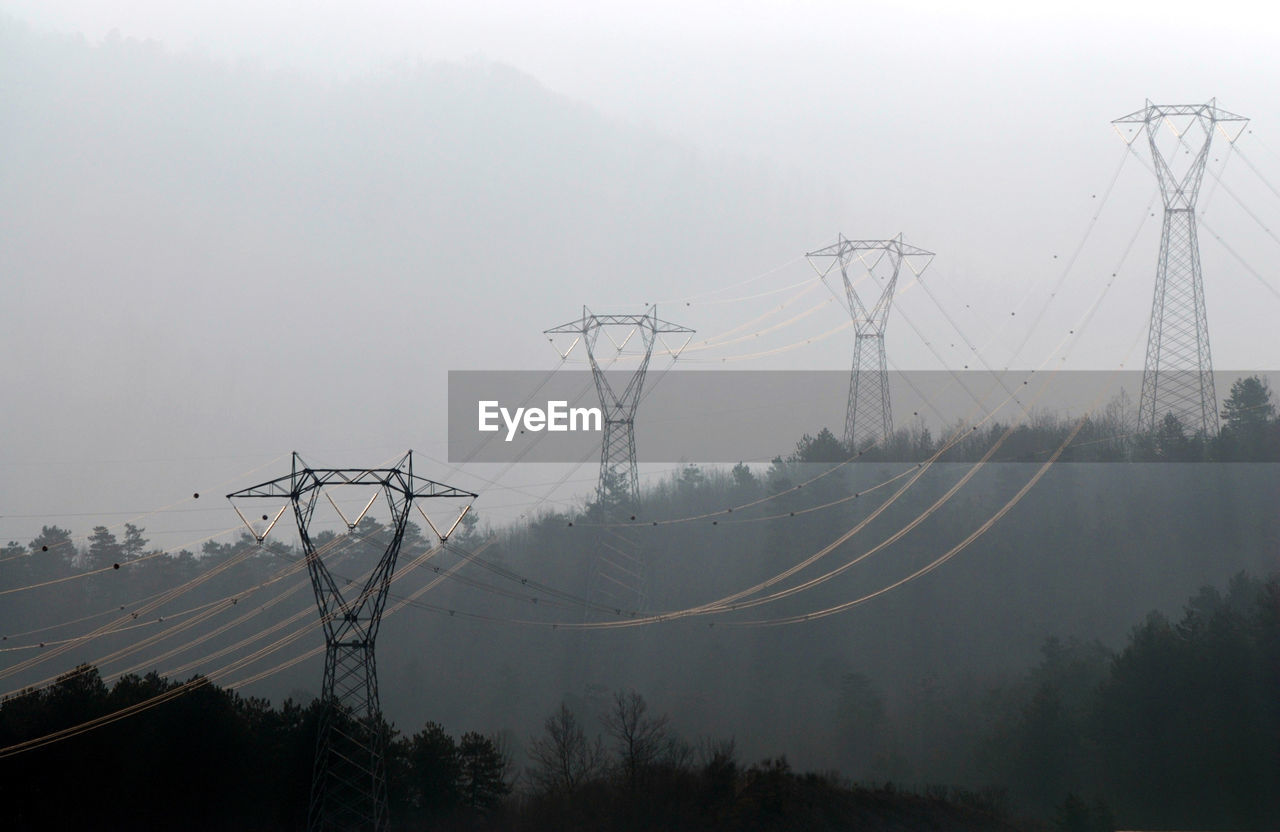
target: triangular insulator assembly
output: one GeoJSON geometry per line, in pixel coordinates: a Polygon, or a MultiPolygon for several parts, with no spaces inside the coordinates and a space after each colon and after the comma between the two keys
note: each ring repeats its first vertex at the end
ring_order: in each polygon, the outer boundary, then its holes
{"type": "Polygon", "coordinates": [[[581,340],[582,338],[581,334],[570,334],[557,333],[548,335],[548,341],[556,351],[562,360],[567,359],[569,355],[581,340]]]}
{"type": "Polygon", "coordinates": [[[608,327],[603,327],[599,330],[603,332],[613,345],[618,353],[621,353],[637,332],[639,328],[633,327],[628,330],[625,337],[620,341],[614,338],[608,327]]]}
{"type": "Polygon", "coordinates": [[[904,254],[902,260],[903,264],[907,266],[915,277],[919,277],[927,268],[931,264],[934,254],[930,253],[926,255],[922,254],[904,254]]]}
{"type": "Polygon", "coordinates": [[[1240,120],[1217,121],[1215,125],[1218,130],[1229,143],[1234,144],[1247,127],[1248,123],[1248,119],[1238,119],[1240,120]]]}
{"type": "Polygon", "coordinates": [[[356,494],[344,493],[354,491],[351,487],[344,488],[339,486],[325,488],[323,494],[347,527],[348,532],[354,530],[364,518],[381,493],[379,489],[372,489],[366,500],[363,490],[356,494]]]}
{"type": "Polygon", "coordinates": [[[694,334],[689,333],[677,348],[673,349],[666,339],[660,335],[657,336],[658,340],[662,345],[665,350],[665,353],[673,358],[677,358],[689,344],[694,334]]]}
{"type": "Polygon", "coordinates": [[[469,504],[465,505],[453,521],[442,532],[440,527],[435,523],[422,507],[421,503],[415,503],[415,506],[433,532],[434,532],[441,543],[445,543],[456,529],[461,522],[463,518],[470,510],[473,505],[469,504]]]}
{"type": "Polygon", "coordinates": [[[1127,145],[1132,145],[1143,133],[1145,126],[1142,122],[1123,122],[1121,123],[1113,123],[1113,128],[1124,142],[1127,145]]]}
{"type": "Polygon", "coordinates": [[[286,510],[290,507],[291,503],[287,500],[275,511],[261,514],[259,519],[250,519],[236,504],[233,499],[231,503],[237,514],[258,543],[262,543],[275,526],[286,510]]]}
{"type": "Polygon", "coordinates": [[[1196,115],[1179,114],[1177,115],[1167,115],[1163,118],[1164,126],[1172,132],[1176,137],[1180,139],[1197,124],[1199,120],[1196,115]]]}

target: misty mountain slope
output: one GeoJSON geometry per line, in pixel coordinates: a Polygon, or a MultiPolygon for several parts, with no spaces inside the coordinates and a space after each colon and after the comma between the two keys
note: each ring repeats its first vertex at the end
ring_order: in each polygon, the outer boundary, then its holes
{"type": "MultiPolygon", "coordinates": [[[[483,556],[516,572],[514,581],[473,565],[426,597],[431,608],[405,608],[383,631],[379,655],[385,707],[403,725],[438,719],[447,724],[513,732],[515,743],[564,696],[590,714],[600,706],[581,697],[588,682],[643,691],[690,736],[735,736],[748,758],[780,749],[805,766],[837,766],[856,776],[872,776],[855,740],[830,734],[850,677],[859,676],[891,717],[919,726],[955,697],[970,696],[969,706],[1032,666],[1051,637],[1121,646],[1137,621],[1156,608],[1174,616],[1202,585],[1223,586],[1240,571],[1258,575],[1274,572],[1276,465],[1059,464],[998,524],[944,566],[841,614],[780,626],[735,626],[821,610],[879,590],[912,574],[955,546],[1018,491],[1038,466],[1008,462],[989,466],[918,529],[836,577],[795,596],[733,614],[692,617],[634,629],[584,633],[553,627],[554,622],[579,622],[583,613],[519,582],[519,575],[586,597],[596,548],[592,528],[552,514],[524,529],[503,529],[483,556]]],[[[630,530],[647,559],[649,610],[679,610],[743,590],[806,558],[866,517],[885,495],[792,519],[786,515],[885,480],[886,471],[871,463],[763,505],[758,513],[784,516],[764,523],[711,521],[630,530]]],[[[815,566],[773,588],[787,587],[836,568],[869,551],[931,506],[970,466],[938,465],[880,518],[815,566]]],[[[918,767],[907,776],[981,785],[977,761],[962,758],[927,766],[928,731],[899,738],[918,767]]],[[[709,485],[687,490],[676,505],[652,495],[640,513],[657,518],[709,512],[743,496],[709,485]]],[[[274,697],[292,688],[315,691],[315,672],[270,680],[274,697]]],[[[431,574],[410,578],[395,594],[402,595],[431,574]]]]}
{"type": "Polygon", "coordinates": [[[25,402],[6,417],[42,447],[53,427],[133,451],[162,442],[180,448],[193,434],[215,447],[250,438],[261,447],[331,447],[367,425],[333,389],[354,379],[383,393],[381,442],[403,447],[444,433],[418,413],[451,368],[545,366],[555,361],[539,332],[574,315],[581,305],[637,304],[724,283],[797,256],[818,226],[827,235],[835,222],[829,200],[748,164],[714,159],[660,135],[609,119],[549,91],[512,68],[482,63],[405,66],[339,84],[171,54],[156,44],[109,37],[102,45],[33,33],[11,20],[0,20],[0,264],[16,295],[1,314],[8,338],[23,345],[23,365],[6,369],[3,381],[22,386],[25,402]],[[64,414],[117,396],[88,431],[64,414]],[[300,400],[326,402],[303,428],[286,423],[300,400]],[[137,412],[142,398],[186,427],[137,412]],[[229,409],[224,403],[252,398],[249,410],[229,409]]]}
{"type": "Polygon", "coordinates": [[[169,55],[156,44],[112,39],[99,46],[35,35],[6,22],[1,70],[12,95],[3,103],[6,207],[27,235],[53,235],[59,226],[66,242],[113,241],[116,256],[95,261],[126,282],[115,289],[150,288],[140,273],[162,270],[152,251],[190,235],[189,270],[218,275],[203,255],[251,269],[250,275],[222,272],[223,310],[263,300],[254,290],[269,289],[277,300],[304,284],[354,268],[370,288],[366,302],[376,302],[379,288],[414,292],[421,299],[468,281],[469,293],[499,288],[526,299],[555,287],[569,292],[591,290],[608,264],[613,281],[693,256],[706,262],[720,258],[710,252],[738,237],[734,225],[774,223],[808,197],[640,129],[612,122],[547,90],[512,68],[484,63],[404,67],[339,85],[169,55]],[[283,264],[285,252],[301,257],[285,274],[269,273],[250,258],[272,253],[283,264]],[[75,220],[91,220],[85,240],[75,220]]]}
{"type": "MultiPolygon", "coordinates": [[[[547,515],[526,527],[468,534],[394,584],[378,646],[379,689],[387,718],[409,732],[432,719],[455,731],[504,732],[516,753],[563,697],[593,723],[609,690],[636,688],[687,738],[734,737],[745,760],[782,752],[802,767],[838,768],[849,776],[982,786],[991,773],[974,755],[976,726],[990,715],[992,692],[1018,685],[1053,639],[1118,650],[1151,609],[1176,619],[1202,586],[1226,587],[1238,573],[1275,575],[1280,468],[1273,464],[1057,464],[1001,522],[942,567],[836,615],[771,627],[791,615],[820,612],[904,580],[957,544],[1016,493],[1039,466],[1004,462],[987,466],[949,502],[902,539],[799,594],[733,613],[688,617],[633,629],[578,632],[599,540],[581,515],[547,515]],[[423,596],[419,591],[487,542],[480,562],[469,563],[423,596]]],[[[278,544],[258,548],[247,535],[237,545],[209,543],[199,557],[165,558],[9,595],[0,612],[5,668],[39,654],[41,639],[66,652],[9,677],[9,689],[36,683],[81,662],[97,663],[104,675],[153,669],[178,678],[217,667],[298,627],[310,627],[300,641],[218,680],[249,695],[308,701],[318,692],[322,669],[319,655],[247,685],[236,682],[321,645],[310,588],[296,552],[278,544]],[[180,584],[245,551],[249,559],[155,612],[166,621],[144,620],[118,633],[59,647],[77,626],[40,629],[93,614],[128,616],[141,599],[180,584]],[[188,618],[191,609],[230,596],[240,601],[204,625],[122,657],[102,658],[188,618]],[[174,656],[167,651],[255,609],[253,617],[174,656]],[[201,658],[263,633],[226,657],[201,658]],[[277,582],[273,576],[290,565],[294,574],[277,582]]],[[[647,562],[647,611],[680,610],[742,591],[811,555],[868,516],[887,494],[794,517],[788,515],[885,481],[882,464],[871,462],[721,520],[630,529],[647,562]]],[[[793,587],[861,557],[929,508],[970,466],[939,463],[881,516],[823,560],[772,589],[793,587]]],[[[672,480],[678,504],[651,490],[640,513],[660,518],[710,511],[743,498],[742,488],[716,475],[689,489],[672,480]]],[[[0,564],[0,590],[37,583],[80,570],[52,551],[0,564]]],[[[417,529],[400,554],[404,566],[430,546],[417,529]]],[[[348,577],[363,568],[336,557],[335,574],[348,577]]]]}

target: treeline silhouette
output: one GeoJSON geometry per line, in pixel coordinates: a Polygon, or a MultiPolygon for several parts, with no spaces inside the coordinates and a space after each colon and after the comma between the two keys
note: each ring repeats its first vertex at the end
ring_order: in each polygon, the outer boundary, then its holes
{"type": "MultiPolygon", "coordinates": [[[[469,732],[455,738],[434,722],[407,736],[386,725],[393,828],[516,830],[692,830],[959,829],[1268,828],[1280,814],[1280,614],[1280,575],[1264,581],[1240,574],[1222,591],[1207,586],[1191,599],[1177,622],[1153,612],[1135,627],[1123,648],[1113,653],[1096,642],[1049,639],[1040,662],[1020,680],[967,701],[953,697],[942,706],[948,723],[931,738],[935,753],[957,757],[988,782],[982,789],[850,783],[836,773],[797,773],[782,756],[744,765],[732,739],[687,741],[635,691],[616,691],[595,715],[566,701],[530,735],[521,761],[501,738],[469,732]]],[[[0,783],[7,829],[291,829],[304,827],[319,704],[285,701],[280,708],[192,678],[184,695],[87,732],[0,759],[0,783]]],[[[0,749],[46,736],[142,703],[182,685],[154,674],[125,676],[107,687],[94,667],[82,665],[46,688],[27,691],[0,702],[0,749]]],[[[829,729],[870,755],[889,753],[884,707],[867,678],[851,673],[842,679],[843,718],[829,729]]]]}
{"type": "Polygon", "coordinates": [[[1063,462],[1280,462],[1280,425],[1272,392],[1266,380],[1256,375],[1235,380],[1224,403],[1220,431],[1213,437],[1184,425],[1172,412],[1165,415],[1155,431],[1137,429],[1135,416],[1122,396],[1098,412],[1076,419],[1053,413],[1035,412],[1027,423],[1012,425],[996,422],[980,427],[953,425],[935,437],[927,427],[915,426],[898,430],[886,440],[851,449],[825,427],[816,435],[802,437],[789,461],[827,463],[847,461],[922,461],[938,455],[939,461],[970,462],[983,458],[994,444],[1004,436],[1003,442],[990,459],[995,462],[1043,462],[1065,445],[1058,459],[1063,462]]]}
{"type": "MultiPolygon", "coordinates": [[[[396,737],[386,749],[393,828],[528,830],[557,829],[820,829],[837,828],[900,829],[927,826],[980,830],[1016,828],[986,796],[937,787],[922,795],[900,792],[891,785],[859,788],[833,774],[795,773],[782,757],[744,767],[735,756],[733,742],[708,742],[696,750],[666,732],[666,717],[649,717],[643,696],[619,692],[601,721],[609,741],[589,740],[567,706],[547,719],[543,734],[532,739],[530,767],[521,772],[496,740],[470,731],[456,740],[433,722],[411,737],[396,737]]],[[[0,761],[8,829],[303,829],[320,703],[301,707],[288,700],[277,711],[263,700],[241,696],[194,678],[185,683],[190,692],[127,719],[0,761]]],[[[0,745],[7,746],[98,719],[181,686],[154,674],[124,677],[108,689],[94,668],[83,665],[45,689],[10,698],[0,705],[0,745]]]]}

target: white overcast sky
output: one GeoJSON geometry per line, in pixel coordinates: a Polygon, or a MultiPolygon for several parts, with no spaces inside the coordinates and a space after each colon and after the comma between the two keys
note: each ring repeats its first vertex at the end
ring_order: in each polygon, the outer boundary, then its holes
{"type": "MultiPolygon", "coordinates": [[[[1274,66],[1256,63],[1273,46],[1277,15],[1271,4],[1248,2],[910,2],[906,3],[800,2],[424,2],[373,0],[361,2],[249,0],[120,2],[116,0],[3,0],[0,8],[39,27],[78,32],[95,41],[115,29],[125,36],[157,39],[171,49],[342,78],[404,60],[455,60],[476,57],[510,63],[551,87],[606,111],[711,142],[788,158],[814,126],[831,120],[830,110],[853,111],[862,93],[879,89],[905,106],[930,105],[938,94],[984,97],[1020,106],[1022,83],[1039,82],[1038,96],[1078,98],[1083,88],[1148,89],[1151,96],[1219,94],[1231,99],[1235,83],[1260,74],[1274,79],[1274,66]],[[919,85],[916,80],[932,75],[935,84],[919,85]]],[[[881,116],[875,112],[858,113],[870,122],[881,116]]],[[[941,123],[936,129],[955,130],[960,125],[941,123]]]]}

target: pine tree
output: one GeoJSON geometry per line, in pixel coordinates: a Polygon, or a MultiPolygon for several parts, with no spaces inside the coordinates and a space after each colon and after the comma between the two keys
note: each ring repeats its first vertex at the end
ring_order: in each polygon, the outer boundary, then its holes
{"type": "Polygon", "coordinates": [[[89,547],[86,560],[86,566],[90,569],[98,569],[109,567],[123,559],[123,548],[107,527],[101,526],[95,526],[89,538],[89,547]]]}
{"type": "Polygon", "coordinates": [[[459,782],[462,799],[465,805],[475,810],[487,811],[496,807],[511,789],[505,778],[506,760],[496,745],[490,738],[475,732],[468,732],[461,737],[458,747],[461,774],[459,782]]]}

